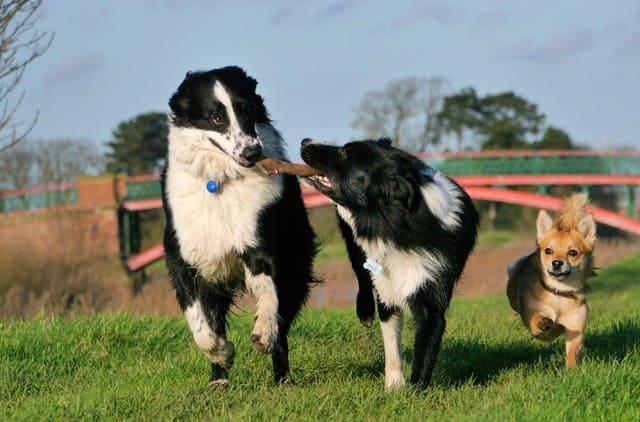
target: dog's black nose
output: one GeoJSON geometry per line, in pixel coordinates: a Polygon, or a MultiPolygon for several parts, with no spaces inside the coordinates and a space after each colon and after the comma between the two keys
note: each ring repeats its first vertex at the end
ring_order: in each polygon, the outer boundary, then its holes
{"type": "Polygon", "coordinates": [[[562,260],[553,260],[552,263],[552,267],[555,269],[560,269],[564,263],[562,260]]]}
{"type": "Polygon", "coordinates": [[[303,138],[301,142],[301,146],[305,146],[313,142],[314,141],[310,138],[303,138]]]}
{"type": "Polygon", "coordinates": [[[241,157],[246,160],[252,163],[256,162],[261,158],[262,154],[262,146],[259,144],[256,144],[245,147],[241,153],[241,157]]]}

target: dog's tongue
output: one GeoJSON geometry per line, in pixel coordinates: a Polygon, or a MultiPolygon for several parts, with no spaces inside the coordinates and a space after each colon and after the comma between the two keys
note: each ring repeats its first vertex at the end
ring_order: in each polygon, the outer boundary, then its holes
{"type": "Polygon", "coordinates": [[[322,173],[316,169],[306,164],[295,164],[273,158],[265,157],[258,161],[259,166],[260,165],[272,174],[285,173],[295,175],[301,177],[308,177],[318,175],[322,175],[322,173]]]}

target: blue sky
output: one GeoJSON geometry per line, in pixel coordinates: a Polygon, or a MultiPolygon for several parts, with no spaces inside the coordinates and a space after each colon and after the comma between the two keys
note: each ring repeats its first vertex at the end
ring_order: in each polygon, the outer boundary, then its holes
{"type": "Polygon", "coordinates": [[[637,144],[640,134],[640,4],[636,1],[467,1],[310,1],[140,0],[134,1],[48,0],[38,27],[56,33],[52,48],[28,69],[22,84],[27,93],[19,115],[26,121],[39,109],[40,119],[32,134],[34,138],[83,137],[101,145],[119,121],[150,110],[168,111],[167,100],[188,70],[207,69],[232,64],[240,65],[259,80],[259,89],[274,120],[286,138],[294,157],[301,137],[345,141],[359,135],[350,126],[354,109],[366,91],[383,87],[387,81],[408,76],[446,76],[456,88],[472,85],[481,93],[512,90],[537,103],[550,122],[567,130],[577,141],[596,147],[637,144]]]}

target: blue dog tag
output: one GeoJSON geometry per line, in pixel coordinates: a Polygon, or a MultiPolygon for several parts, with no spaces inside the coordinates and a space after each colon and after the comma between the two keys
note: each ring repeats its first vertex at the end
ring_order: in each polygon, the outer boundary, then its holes
{"type": "Polygon", "coordinates": [[[367,259],[363,265],[364,268],[370,271],[373,275],[377,275],[381,273],[383,268],[382,267],[377,261],[370,259],[372,258],[367,258],[367,259]]]}
{"type": "Polygon", "coordinates": [[[206,190],[211,193],[215,193],[219,191],[220,187],[220,186],[218,182],[213,180],[209,180],[206,184],[206,190]]]}

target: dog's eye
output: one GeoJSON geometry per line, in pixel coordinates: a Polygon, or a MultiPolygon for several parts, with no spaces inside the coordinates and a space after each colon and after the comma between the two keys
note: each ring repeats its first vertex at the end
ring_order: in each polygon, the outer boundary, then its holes
{"type": "Polygon", "coordinates": [[[574,257],[578,255],[578,251],[577,251],[573,249],[571,249],[570,251],[569,249],[568,255],[572,257],[574,257]]]}
{"type": "Polygon", "coordinates": [[[544,250],[545,254],[550,255],[554,252],[553,251],[551,248],[547,248],[544,250]]]}
{"type": "Polygon", "coordinates": [[[219,114],[215,115],[213,115],[210,120],[215,125],[219,126],[223,124],[223,116],[219,114]]]}

